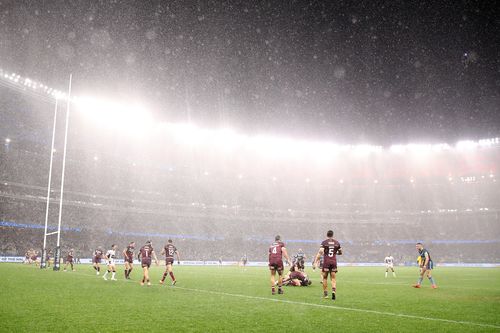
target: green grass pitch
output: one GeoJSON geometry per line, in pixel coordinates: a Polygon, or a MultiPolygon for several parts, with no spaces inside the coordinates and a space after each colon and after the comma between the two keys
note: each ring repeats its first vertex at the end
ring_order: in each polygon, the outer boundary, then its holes
{"type": "Polygon", "coordinates": [[[154,266],[151,273],[153,286],[139,286],[140,268],[136,266],[132,274],[133,281],[123,280],[123,267],[118,266],[117,281],[105,281],[96,275],[90,265],[76,265],[77,272],[56,272],[19,264],[0,264],[0,331],[11,332],[246,332],[286,332],[291,330],[305,332],[500,332],[500,269],[438,268],[433,272],[440,289],[432,290],[426,280],[422,289],[410,288],[417,278],[417,268],[397,268],[397,278],[384,278],[384,268],[341,267],[338,276],[338,300],[322,299],[319,273],[307,268],[314,283],[308,287],[285,287],[285,294],[271,296],[267,268],[213,267],[174,266],[178,284],[174,287],[158,284],[163,268],[154,266]]]}

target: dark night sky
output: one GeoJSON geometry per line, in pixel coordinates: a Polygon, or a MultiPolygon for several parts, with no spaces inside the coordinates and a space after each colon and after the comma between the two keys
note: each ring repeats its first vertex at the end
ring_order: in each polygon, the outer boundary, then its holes
{"type": "Polygon", "coordinates": [[[261,1],[46,1],[0,1],[0,67],[41,81],[56,88],[64,89],[69,72],[74,73],[74,94],[90,94],[124,100],[140,100],[156,113],[155,118],[168,121],[186,121],[188,108],[194,123],[209,127],[224,125],[249,133],[257,132],[354,143],[363,142],[385,144],[413,141],[454,141],[467,138],[477,139],[500,135],[500,42],[499,15],[494,10],[494,1],[365,1],[261,1]]]}

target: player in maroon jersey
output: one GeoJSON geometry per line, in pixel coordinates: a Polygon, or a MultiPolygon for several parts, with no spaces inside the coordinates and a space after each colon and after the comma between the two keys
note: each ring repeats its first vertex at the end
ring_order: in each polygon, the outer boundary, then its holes
{"type": "Polygon", "coordinates": [[[152,242],[151,241],[147,241],[145,245],[141,247],[138,254],[138,258],[141,262],[141,265],[143,269],[143,277],[141,282],[141,286],[143,286],[146,281],[148,286],[150,286],[151,285],[149,277],[149,269],[151,265],[151,261],[153,257],[157,266],[158,264],[158,260],[152,246],[152,242]]]}
{"type": "Polygon", "coordinates": [[[180,260],[179,253],[177,249],[173,244],[172,240],[170,238],[161,253],[163,255],[165,255],[165,260],[166,268],[162,278],[160,281],[160,284],[163,284],[165,279],[168,273],[170,275],[172,282],[172,286],[176,284],[176,280],[173,273],[174,255],[176,253],[178,265],[179,263],[180,265],[180,260]]]}
{"type": "Polygon", "coordinates": [[[290,286],[308,286],[312,283],[310,279],[308,278],[307,274],[299,270],[300,269],[296,266],[292,266],[288,274],[284,277],[283,281],[283,285],[290,286]]]}
{"type": "Polygon", "coordinates": [[[327,233],[328,238],[321,243],[321,246],[316,256],[314,266],[317,266],[320,260],[321,256],[323,256],[322,278],[324,298],[328,298],[328,293],[327,289],[328,285],[328,275],[330,274],[331,279],[332,291],[332,300],[336,300],[336,284],[337,262],[336,255],[342,255],[342,249],[339,242],[333,238],[334,233],[331,229],[327,233]]]}
{"type": "Polygon", "coordinates": [[[96,275],[99,275],[100,273],[100,265],[103,254],[101,247],[99,247],[94,251],[93,255],[93,259],[92,260],[94,269],[96,270],[96,275]]]}
{"type": "Polygon", "coordinates": [[[284,244],[281,240],[281,238],[278,234],[275,238],[275,242],[272,243],[269,248],[269,267],[271,275],[271,282],[272,294],[275,295],[275,277],[278,272],[278,294],[283,294],[282,286],[283,274],[283,270],[284,268],[282,259],[283,255],[289,265],[291,262],[284,244]]]}
{"type": "Polygon", "coordinates": [[[132,271],[133,267],[134,254],[135,246],[135,242],[130,242],[128,246],[124,249],[122,253],[123,253],[125,266],[125,277],[126,279],[130,279],[130,272],[132,271]]]}
{"type": "Polygon", "coordinates": [[[64,267],[64,271],[68,270],[67,269],[68,263],[71,267],[72,271],[75,271],[73,263],[74,255],[74,249],[70,249],[68,253],[66,258],[66,262],[64,267]]]}

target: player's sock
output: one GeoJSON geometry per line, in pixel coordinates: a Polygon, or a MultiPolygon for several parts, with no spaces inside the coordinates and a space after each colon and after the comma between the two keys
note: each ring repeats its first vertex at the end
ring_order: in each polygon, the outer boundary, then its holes
{"type": "Polygon", "coordinates": [[[175,278],[173,272],[169,272],[170,278],[171,276],[172,281],[175,281],[175,278]]]}
{"type": "Polygon", "coordinates": [[[393,277],[396,277],[396,274],[393,270],[392,275],[393,273],[393,277]]]}
{"type": "Polygon", "coordinates": [[[164,273],[161,280],[162,282],[166,279],[167,273],[168,272],[164,272],[164,273]]]}
{"type": "Polygon", "coordinates": [[[386,270],[385,275],[386,279],[387,278],[388,272],[386,270]]]}
{"type": "Polygon", "coordinates": [[[274,286],[270,289],[272,289],[272,293],[274,296],[275,292],[275,287],[274,286]]]}
{"type": "Polygon", "coordinates": [[[100,267],[97,267],[97,271],[100,272],[100,267]]]}
{"type": "Polygon", "coordinates": [[[418,285],[422,285],[421,284],[423,280],[423,279],[424,278],[420,277],[417,282],[418,285]]]}
{"type": "Polygon", "coordinates": [[[112,274],[112,279],[115,279],[115,273],[117,272],[113,271],[112,274]]]}
{"type": "Polygon", "coordinates": [[[128,269],[125,269],[124,272],[125,279],[126,278],[128,277],[128,269]]]}
{"type": "Polygon", "coordinates": [[[130,276],[132,269],[133,271],[133,268],[129,268],[127,278],[131,279],[130,278],[130,276]]]}
{"type": "Polygon", "coordinates": [[[428,278],[431,283],[431,285],[435,285],[435,282],[432,276],[428,278]]]}
{"type": "Polygon", "coordinates": [[[93,268],[97,271],[97,267],[94,266],[93,268]]]}

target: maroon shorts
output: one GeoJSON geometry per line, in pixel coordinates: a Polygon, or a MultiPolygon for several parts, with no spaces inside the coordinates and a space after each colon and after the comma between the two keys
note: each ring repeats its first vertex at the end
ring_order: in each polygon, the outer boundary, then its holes
{"type": "Polygon", "coordinates": [[[133,264],[133,257],[126,257],[124,261],[128,263],[133,264]]]}
{"type": "Polygon", "coordinates": [[[143,259],[141,262],[141,266],[144,268],[145,267],[150,268],[151,264],[151,259],[143,259]]]}
{"type": "Polygon", "coordinates": [[[273,270],[282,271],[284,267],[283,262],[282,260],[278,260],[274,259],[276,260],[271,260],[269,263],[269,269],[273,270]]]}
{"type": "Polygon", "coordinates": [[[100,264],[101,262],[101,258],[98,258],[94,256],[92,262],[95,264],[100,264]]]}
{"type": "Polygon", "coordinates": [[[174,258],[166,258],[165,261],[166,265],[170,265],[168,264],[173,265],[174,263],[174,258]]]}
{"type": "Polygon", "coordinates": [[[32,256],[31,259],[32,261],[36,261],[37,260],[37,256],[32,256]]]}
{"type": "Polygon", "coordinates": [[[332,272],[337,273],[337,263],[335,262],[324,262],[323,264],[322,271],[325,272],[332,272]]]}
{"type": "Polygon", "coordinates": [[[68,256],[66,259],[66,262],[71,263],[73,263],[73,257],[68,256]]]}

